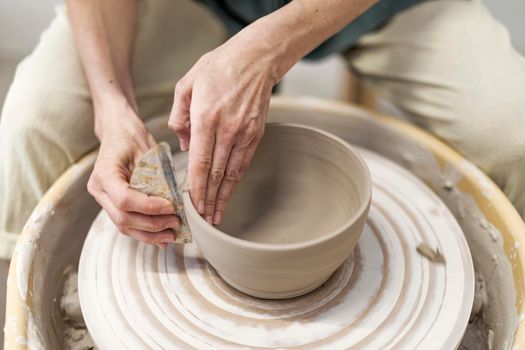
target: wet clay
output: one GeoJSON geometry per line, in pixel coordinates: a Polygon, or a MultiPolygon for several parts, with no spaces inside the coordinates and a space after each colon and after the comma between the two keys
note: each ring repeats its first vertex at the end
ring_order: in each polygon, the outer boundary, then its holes
{"type": "MultiPolygon", "coordinates": [[[[321,130],[303,126],[277,123],[267,125],[265,135],[258,149],[246,176],[236,193],[232,206],[226,211],[224,224],[218,229],[211,226],[198,214],[191,202],[188,192],[183,192],[183,201],[193,236],[201,252],[224,280],[244,293],[261,298],[280,299],[293,297],[306,293],[322,284],[351,254],[364,226],[371,199],[371,186],[370,175],[365,163],[349,144],[321,130]]],[[[179,160],[177,155],[174,161],[176,169],[185,169],[184,164],[178,165],[179,160]]]]}
{"type": "MultiPolygon", "coordinates": [[[[301,346],[306,349],[379,349],[387,347],[393,349],[453,349],[458,347],[468,321],[474,292],[474,273],[467,246],[461,230],[447,208],[431,190],[405,170],[376,154],[361,150],[372,175],[374,193],[368,218],[353,255],[320,287],[300,297],[281,300],[269,300],[254,298],[236,290],[226,283],[206,261],[196,245],[170,245],[165,251],[120,235],[105,212],[101,212],[93,224],[85,243],[79,267],[80,300],[88,328],[97,346],[101,348],[146,348],[154,346],[165,349],[178,348],[288,348],[301,346]],[[445,263],[436,263],[418,253],[416,248],[422,244],[442,252],[445,263]]],[[[183,169],[181,157],[176,156],[176,169],[183,169]]],[[[327,250],[325,254],[332,257],[333,251],[327,250]]],[[[312,270],[317,265],[307,265],[312,270]]]]}
{"type": "Polygon", "coordinates": [[[248,241],[273,244],[305,242],[327,235],[342,227],[348,226],[349,221],[357,212],[362,203],[368,200],[363,187],[366,173],[362,172],[355,156],[336,141],[308,129],[293,129],[270,125],[248,169],[228,206],[219,230],[228,234],[248,241]]]}

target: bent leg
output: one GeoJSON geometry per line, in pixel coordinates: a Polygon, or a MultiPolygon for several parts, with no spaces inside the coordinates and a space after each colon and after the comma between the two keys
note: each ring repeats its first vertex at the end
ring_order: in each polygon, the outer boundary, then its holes
{"type": "Polygon", "coordinates": [[[14,79],[6,97],[0,123],[0,257],[9,259],[18,235],[31,212],[39,199],[59,175],[80,156],[96,145],[96,139],[93,133],[92,109],[87,86],[83,77],[82,69],[74,47],[73,40],[64,11],[60,11],[49,28],[43,34],[40,42],[32,54],[22,61],[17,68],[14,79]]]}
{"type": "Polygon", "coordinates": [[[521,216],[525,218],[525,59],[516,52],[511,44],[507,30],[493,18],[479,0],[467,1],[441,0],[425,2],[407,10],[394,18],[383,28],[362,38],[357,47],[348,53],[349,62],[364,83],[370,86],[380,99],[387,100],[399,110],[403,117],[438,136],[472,160],[498,184],[517,208],[521,216]]]}

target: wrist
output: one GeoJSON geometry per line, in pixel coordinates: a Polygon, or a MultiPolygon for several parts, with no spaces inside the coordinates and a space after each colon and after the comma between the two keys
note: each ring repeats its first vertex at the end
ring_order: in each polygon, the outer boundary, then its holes
{"type": "Polygon", "coordinates": [[[126,82],[122,82],[116,78],[112,77],[103,80],[99,78],[97,82],[90,85],[91,94],[93,103],[95,109],[103,109],[116,103],[114,102],[122,99],[126,99],[128,103],[135,109],[138,109],[133,87],[131,81],[126,82]]]}
{"type": "Polygon", "coordinates": [[[309,46],[304,43],[304,35],[305,29],[301,27],[302,23],[298,23],[298,19],[293,18],[287,13],[282,13],[277,12],[256,21],[241,31],[232,39],[238,42],[238,48],[245,52],[248,59],[257,64],[271,79],[274,85],[278,83],[288,71],[295,64],[311,50],[309,46]]]}
{"type": "Polygon", "coordinates": [[[259,56],[255,56],[256,61],[269,63],[269,73],[276,84],[292,66],[327,39],[339,31],[378,0],[370,0],[352,1],[336,0],[327,2],[322,0],[308,1],[295,0],[278,10],[254,22],[236,35],[243,37],[246,47],[255,52],[259,51],[259,56]]]}
{"type": "Polygon", "coordinates": [[[228,57],[227,62],[239,71],[244,73],[251,72],[263,75],[268,78],[273,86],[280,81],[286,71],[283,67],[290,56],[286,55],[285,45],[279,42],[275,42],[265,35],[261,35],[261,31],[255,23],[244,29],[228,41],[224,46],[228,53],[223,57],[228,57]]]}
{"type": "Polygon", "coordinates": [[[121,94],[107,95],[104,100],[94,105],[94,119],[95,123],[94,128],[95,134],[101,143],[106,136],[114,134],[116,132],[123,132],[132,133],[136,130],[144,126],[135,109],[124,95],[121,94]]]}

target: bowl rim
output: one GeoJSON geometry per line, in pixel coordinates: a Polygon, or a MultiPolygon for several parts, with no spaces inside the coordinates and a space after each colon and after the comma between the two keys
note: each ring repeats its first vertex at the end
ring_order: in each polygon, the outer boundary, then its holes
{"type": "Polygon", "coordinates": [[[364,200],[362,200],[359,207],[350,218],[347,219],[344,223],[320,237],[301,242],[287,243],[264,243],[245,240],[228,234],[209,224],[197,211],[194,206],[189,194],[189,190],[185,190],[183,194],[184,208],[189,211],[192,217],[196,219],[199,225],[206,225],[209,230],[219,239],[238,246],[249,249],[263,251],[289,251],[305,249],[320,245],[332,239],[341,234],[359,220],[369,207],[372,195],[372,181],[370,172],[366,163],[355,147],[352,146],[347,142],[331,133],[318,128],[296,123],[288,123],[273,122],[265,124],[268,126],[278,126],[309,130],[321,135],[326,138],[335,141],[335,145],[345,148],[348,151],[355,157],[364,175],[364,200]]]}

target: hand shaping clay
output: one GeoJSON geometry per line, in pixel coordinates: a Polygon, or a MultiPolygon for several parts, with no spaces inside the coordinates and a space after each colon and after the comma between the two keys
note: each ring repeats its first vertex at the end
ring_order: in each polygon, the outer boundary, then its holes
{"type": "MultiPolygon", "coordinates": [[[[105,213],[101,212],[93,224],[83,247],[79,269],[79,284],[80,300],[85,320],[95,344],[102,349],[176,349],[192,348],[201,349],[281,348],[300,347],[306,349],[454,349],[458,347],[469,318],[473,297],[474,276],[472,263],[464,236],[451,213],[443,203],[427,186],[401,167],[372,152],[361,151],[371,172],[374,192],[370,211],[362,234],[352,256],[319,288],[300,297],[282,300],[269,300],[253,298],[230,287],[204,259],[195,244],[170,246],[165,250],[136,241],[120,234],[105,213]],[[442,253],[444,262],[434,262],[416,251],[420,244],[442,253]]],[[[177,155],[174,162],[179,170],[183,169],[184,157],[177,155]]]]}

